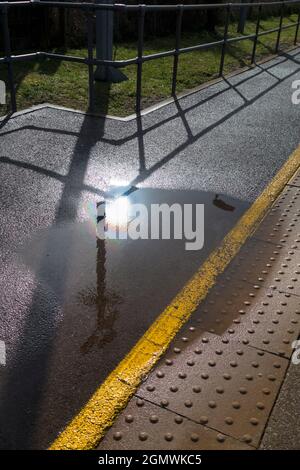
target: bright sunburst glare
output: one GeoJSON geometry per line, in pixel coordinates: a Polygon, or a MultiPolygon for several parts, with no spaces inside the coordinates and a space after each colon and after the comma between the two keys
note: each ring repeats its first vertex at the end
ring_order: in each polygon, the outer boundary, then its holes
{"type": "Polygon", "coordinates": [[[116,227],[120,229],[124,229],[127,227],[129,214],[129,208],[130,204],[129,202],[129,198],[125,196],[120,197],[106,202],[106,221],[109,227],[113,228],[116,227]]]}

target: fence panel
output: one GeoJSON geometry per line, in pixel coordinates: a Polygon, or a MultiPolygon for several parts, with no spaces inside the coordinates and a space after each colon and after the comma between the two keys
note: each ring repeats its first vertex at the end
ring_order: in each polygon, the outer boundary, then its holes
{"type": "Polygon", "coordinates": [[[291,28],[295,28],[294,44],[297,44],[300,20],[300,11],[296,22],[283,25],[284,14],[286,6],[300,5],[300,0],[293,0],[262,2],[184,5],[134,5],[82,3],[32,0],[17,2],[0,2],[0,15],[5,57],[0,58],[0,63],[7,64],[8,76],[8,84],[11,98],[10,103],[12,113],[17,111],[16,89],[14,79],[13,63],[18,61],[35,60],[46,58],[80,63],[88,67],[89,110],[93,111],[95,102],[94,79],[94,65],[105,65],[120,68],[135,64],[137,68],[136,91],[136,113],[140,113],[141,105],[143,74],[143,63],[148,61],[173,56],[171,95],[176,97],[177,76],[179,55],[196,51],[205,50],[215,47],[221,47],[221,54],[219,72],[219,76],[223,76],[226,51],[227,45],[245,40],[253,40],[251,63],[255,63],[258,38],[265,35],[278,32],[274,52],[279,53],[281,35],[282,31],[291,28]],[[87,58],[48,52],[39,51],[27,54],[13,55],[11,51],[11,41],[8,20],[8,9],[16,7],[29,8],[35,6],[43,8],[53,8],[80,9],[86,13],[87,31],[87,58]],[[94,40],[93,36],[94,24],[94,13],[98,10],[109,10],[121,12],[131,12],[138,15],[138,33],[137,54],[135,58],[123,60],[101,60],[94,57],[94,40]],[[226,9],[223,39],[203,44],[197,44],[187,47],[181,47],[182,18],[185,11],[211,10],[209,9],[226,9]],[[144,55],[144,39],[145,17],[148,12],[163,12],[174,11],[177,15],[176,23],[175,44],[174,49],[156,53],[144,55]],[[229,38],[228,33],[231,12],[235,9],[248,8],[257,8],[256,33],[229,38]],[[260,30],[261,15],[263,10],[274,6],[280,6],[280,17],[278,27],[264,31],[260,30]]]}

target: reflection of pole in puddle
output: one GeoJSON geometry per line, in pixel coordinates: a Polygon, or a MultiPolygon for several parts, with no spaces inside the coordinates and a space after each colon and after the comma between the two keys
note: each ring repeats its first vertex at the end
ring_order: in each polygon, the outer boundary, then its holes
{"type": "Polygon", "coordinates": [[[97,289],[89,289],[81,292],[79,296],[81,302],[88,306],[96,306],[97,310],[96,326],[92,333],[81,347],[81,352],[85,354],[91,351],[92,348],[96,346],[101,349],[106,344],[111,342],[115,336],[116,333],[113,327],[118,313],[117,307],[121,303],[121,299],[119,295],[106,289],[106,270],[105,266],[106,258],[106,253],[105,240],[97,238],[97,264],[96,268],[97,276],[97,289]]]}

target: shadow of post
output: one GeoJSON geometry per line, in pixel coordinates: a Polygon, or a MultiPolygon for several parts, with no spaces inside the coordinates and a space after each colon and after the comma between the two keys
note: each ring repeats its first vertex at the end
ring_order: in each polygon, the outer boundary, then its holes
{"type": "MultiPolygon", "coordinates": [[[[67,267],[65,262],[57,274],[59,289],[55,298],[49,298],[42,286],[37,282],[32,298],[31,304],[26,313],[23,327],[21,332],[11,361],[12,367],[8,369],[1,394],[0,409],[0,435],[4,435],[9,449],[27,449],[32,448],[34,441],[35,424],[38,418],[39,407],[43,396],[43,392],[47,379],[47,371],[55,335],[56,325],[60,311],[60,300],[63,296],[65,286],[67,267]]],[[[104,133],[105,119],[85,115],[71,158],[68,174],[61,182],[63,187],[61,196],[56,211],[52,228],[60,224],[75,221],[77,216],[78,204],[82,190],[91,152],[95,144],[100,140],[104,133]]],[[[102,296],[105,288],[105,269],[102,265],[105,261],[105,246],[98,247],[98,264],[97,268],[100,293],[102,296]]],[[[34,278],[40,279],[47,269],[48,259],[46,255],[51,249],[50,234],[48,240],[46,240],[44,254],[34,278]]],[[[109,95],[109,86],[106,94],[101,94],[103,108],[108,107],[109,95]]],[[[71,255],[72,241],[70,238],[68,246],[69,257],[71,255]]],[[[68,259],[68,254],[65,253],[64,260],[68,259]]],[[[95,239],[95,251],[97,247],[95,239]]]]}

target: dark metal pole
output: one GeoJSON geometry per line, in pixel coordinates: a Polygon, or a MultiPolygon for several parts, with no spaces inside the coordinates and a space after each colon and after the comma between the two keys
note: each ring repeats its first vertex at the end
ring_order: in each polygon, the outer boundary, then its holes
{"type": "MultiPolygon", "coordinates": [[[[113,60],[113,48],[114,26],[114,11],[101,9],[96,11],[96,58],[102,60],[113,60]]],[[[126,75],[120,70],[108,65],[100,65],[96,67],[95,76],[95,80],[116,83],[127,80],[126,75]]],[[[114,4],[114,0],[96,0],[96,3],[101,4],[114,4]]]]}
{"type": "Polygon", "coordinates": [[[228,4],[227,6],[226,21],[225,19],[224,34],[222,48],[221,54],[220,65],[219,76],[222,76],[223,74],[224,62],[225,58],[226,48],[228,36],[228,31],[230,19],[231,5],[232,4],[228,4]]]}
{"type": "Polygon", "coordinates": [[[136,93],[136,113],[139,114],[141,109],[141,102],[142,82],[142,66],[143,62],[142,55],[143,57],[144,35],[144,31],[145,9],[145,5],[140,5],[139,15],[138,22],[138,52],[137,72],[136,93]]]}
{"type": "Polygon", "coordinates": [[[261,16],[262,6],[260,5],[258,9],[258,13],[256,26],[255,37],[253,45],[252,56],[251,60],[251,64],[253,64],[255,61],[256,51],[258,39],[258,35],[259,33],[261,16]]]}
{"type": "MultiPolygon", "coordinates": [[[[248,14],[249,8],[245,6],[241,6],[239,12],[239,20],[237,30],[238,33],[244,34],[244,31],[248,14]]],[[[245,0],[243,0],[241,1],[245,3],[245,0]]]]}
{"type": "Polygon", "coordinates": [[[10,92],[11,100],[11,110],[13,113],[17,111],[16,94],[15,86],[14,81],[13,67],[11,57],[11,50],[10,35],[8,21],[8,9],[7,4],[0,9],[0,14],[2,17],[3,36],[4,42],[4,48],[5,58],[7,62],[8,72],[8,80],[10,92]]]}
{"type": "Polygon", "coordinates": [[[284,3],[282,3],[281,6],[280,18],[279,27],[277,38],[275,50],[276,54],[279,50],[280,40],[282,29],[283,18],[284,10],[284,3]]]}
{"type": "Polygon", "coordinates": [[[179,5],[178,8],[176,26],[176,38],[175,49],[173,66],[172,85],[172,95],[174,96],[176,95],[177,75],[178,67],[179,53],[178,51],[180,47],[181,41],[181,34],[182,22],[183,10],[182,5],[179,5]]]}
{"type": "Polygon", "coordinates": [[[94,109],[94,97],[95,99],[94,90],[94,68],[92,63],[93,59],[93,12],[94,11],[90,10],[87,13],[87,33],[88,41],[87,39],[88,45],[88,64],[89,86],[89,111],[93,111],[94,109]]]}
{"type": "Polygon", "coordinates": [[[294,45],[297,45],[298,36],[300,21],[300,12],[298,15],[298,20],[296,28],[294,43],[294,45]]]}

